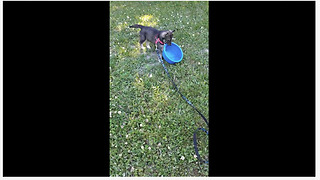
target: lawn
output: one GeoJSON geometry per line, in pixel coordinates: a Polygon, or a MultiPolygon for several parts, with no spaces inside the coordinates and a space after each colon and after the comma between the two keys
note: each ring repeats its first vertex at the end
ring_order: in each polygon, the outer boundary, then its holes
{"type": "MultiPolygon", "coordinates": [[[[193,141],[193,133],[199,127],[208,128],[197,112],[183,100],[173,87],[156,55],[154,49],[141,51],[139,47],[139,29],[128,28],[130,25],[137,24],[152,26],[160,30],[175,30],[173,41],[183,49],[184,59],[179,63],[172,65],[165,62],[169,72],[180,90],[202,113],[210,121],[208,114],[209,106],[208,55],[209,51],[208,38],[209,33],[208,26],[208,2],[189,2],[185,1],[175,2],[166,1],[160,2],[140,2],[134,1],[128,2],[111,1],[110,6],[110,95],[110,176],[208,176],[208,164],[200,163],[195,156],[193,141]]],[[[203,159],[208,159],[208,136],[204,133],[198,132],[199,152],[203,159]]]]}

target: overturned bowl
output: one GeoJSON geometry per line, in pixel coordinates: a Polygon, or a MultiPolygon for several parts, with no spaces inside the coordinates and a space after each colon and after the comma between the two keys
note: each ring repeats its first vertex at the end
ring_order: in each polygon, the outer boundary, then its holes
{"type": "Polygon", "coordinates": [[[166,44],[165,43],[163,51],[162,53],[163,57],[168,63],[172,64],[180,62],[183,58],[183,53],[181,48],[176,44],[172,42],[170,46],[166,44]]]}

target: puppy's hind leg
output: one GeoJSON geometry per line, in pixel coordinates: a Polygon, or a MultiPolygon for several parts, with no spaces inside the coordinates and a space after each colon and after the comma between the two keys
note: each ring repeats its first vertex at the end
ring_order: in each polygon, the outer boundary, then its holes
{"type": "Polygon", "coordinates": [[[147,40],[146,43],[147,49],[151,49],[150,44],[149,40],[148,42],[147,40]]]}
{"type": "Polygon", "coordinates": [[[144,41],[145,43],[146,38],[144,34],[140,32],[140,47],[141,49],[145,49],[143,46],[144,41]]]}

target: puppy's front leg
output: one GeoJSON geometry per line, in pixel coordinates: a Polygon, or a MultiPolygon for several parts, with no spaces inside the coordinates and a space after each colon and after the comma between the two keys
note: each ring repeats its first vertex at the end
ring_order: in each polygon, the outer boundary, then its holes
{"type": "Polygon", "coordinates": [[[160,57],[162,60],[162,54],[164,47],[165,46],[160,46],[160,57]]]}
{"type": "Polygon", "coordinates": [[[160,52],[159,53],[160,58],[162,59],[162,55],[163,47],[162,49],[160,45],[160,49],[158,45],[156,45],[156,51],[160,52]]]}

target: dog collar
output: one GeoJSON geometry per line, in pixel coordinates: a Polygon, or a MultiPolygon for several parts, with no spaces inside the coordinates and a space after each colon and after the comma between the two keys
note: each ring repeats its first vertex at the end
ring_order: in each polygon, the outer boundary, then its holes
{"type": "Polygon", "coordinates": [[[157,39],[158,33],[155,37],[156,41],[155,42],[156,45],[158,42],[163,45],[164,43],[160,40],[159,36],[157,39]]]}

